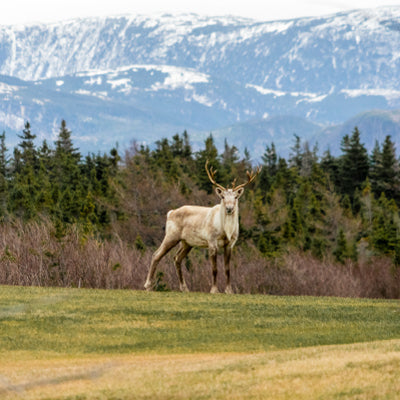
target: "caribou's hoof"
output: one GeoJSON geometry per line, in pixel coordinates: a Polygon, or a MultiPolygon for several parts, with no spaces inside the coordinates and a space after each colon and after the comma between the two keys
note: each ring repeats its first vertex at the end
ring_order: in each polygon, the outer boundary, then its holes
{"type": "Polygon", "coordinates": [[[187,283],[182,283],[184,284],[180,284],[180,291],[183,292],[189,292],[189,290],[186,284],[187,283]]]}
{"type": "Polygon", "coordinates": [[[225,292],[227,294],[234,294],[234,292],[231,286],[230,285],[226,287],[225,292]]]}
{"type": "Polygon", "coordinates": [[[218,286],[212,286],[210,293],[212,294],[216,294],[220,292],[219,291],[217,287],[218,286]]]}

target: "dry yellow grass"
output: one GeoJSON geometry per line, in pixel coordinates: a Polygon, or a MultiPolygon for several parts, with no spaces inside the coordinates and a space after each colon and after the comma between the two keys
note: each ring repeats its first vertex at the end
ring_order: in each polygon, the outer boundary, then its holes
{"type": "Polygon", "coordinates": [[[400,399],[400,310],[398,301],[300,297],[250,296],[214,296],[203,294],[157,293],[72,289],[24,288],[2,286],[0,290],[0,399],[55,400],[105,399],[109,400],[150,399],[400,399]]]}
{"type": "Polygon", "coordinates": [[[16,399],[154,399],[380,399],[400,399],[400,340],[391,340],[348,345],[320,346],[305,348],[248,354],[240,353],[149,355],[75,356],[67,357],[55,354],[37,353],[37,359],[32,352],[10,352],[1,354],[0,367],[0,398],[7,400],[16,399]]]}

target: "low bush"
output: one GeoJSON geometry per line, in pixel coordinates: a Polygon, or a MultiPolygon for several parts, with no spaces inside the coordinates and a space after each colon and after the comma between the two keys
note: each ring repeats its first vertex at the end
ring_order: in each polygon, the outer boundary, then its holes
{"type": "MultiPolygon", "coordinates": [[[[12,222],[4,223],[0,227],[0,283],[9,285],[75,287],[115,289],[123,288],[142,290],[152,255],[152,249],[140,247],[135,243],[127,243],[117,236],[102,241],[94,235],[85,233],[76,225],[70,225],[61,238],[57,234],[55,226],[48,220],[40,222],[22,222],[18,220],[12,222]]],[[[237,293],[258,293],[280,295],[303,295],[382,298],[400,298],[400,270],[394,268],[390,258],[374,257],[356,262],[348,259],[344,264],[327,260],[322,261],[307,253],[295,251],[273,259],[267,259],[254,247],[243,244],[234,250],[231,268],[234,288],[237,293]]],[[[184,274],[189,287],[193,291],[208,292],[211,285],[211,269],[206,251],[193,249],[185,263],[184,274]]],[[[159,263],[159,287],[165,290],[178,290],[179,286],[173,262],[173,251],[159,263]]],[[[223,268],[223,258],[220,254],[218,284],[223,291],[225,279],[223,268]]]]}

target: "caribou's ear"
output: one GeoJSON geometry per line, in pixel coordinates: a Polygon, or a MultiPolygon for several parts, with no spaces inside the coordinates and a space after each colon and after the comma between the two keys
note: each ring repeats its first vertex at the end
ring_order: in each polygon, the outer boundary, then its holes
{"type": "Polygon", "coordinates": [[[223,196],[223,190],[221,188],[217,187],[216,186],[215,191],[219,198],[220,197],[221,199],[225,198],[223,196]]]}
{"type": "Polygon", "coordinates": [[[238,198],[242,197],[241,196],[244,192],[244,188],[242,188],[244,187],[240,188],[237,190],[236,191],[236,197],[238,198]]]}

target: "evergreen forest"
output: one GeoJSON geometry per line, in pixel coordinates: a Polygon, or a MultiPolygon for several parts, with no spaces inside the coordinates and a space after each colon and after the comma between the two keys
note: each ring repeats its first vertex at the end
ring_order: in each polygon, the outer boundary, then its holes
{"type": "MultiPolygon", "coordinates": [[[[212,206],[219,202],[205,171],[206,159],[217,172],[216,179],[223,186],[246,181],[246,172],[257,167],[247,149],[238,149],[226,141],[223,149],[218,151],[211,133],[206,139],[202,147],[194,151],[187,131],[157,141],[151,148],[134,142],[122,153],[115,147],[105,154],[97,153],[84,155],[75,147],[66,122],[62,120],[55,143],[42,142],[39,146],[33,128],[27,121],[15,149],[6,149],[6,132],[0,134],[0,284],[51,286],[142,289],[152,254],[164,236],[165,220],[168,210],[187,204],[212,206]]],[[[272,143],[265,147],[261,162],[263,168],[256,180],[246,190],[240,201],[240,238],[232,255],[232,285],[237,293],[287,294],[400,298],[400,165],[394,143],[388,135],[382,143],[377,142],[370,155],[362,142],[362,134],[356,127],[341,140],[341,154],[337,157],[326,151],[322,154],[295,134],[288,159],[280,157],[272,143]]],[[[206,250],[194,250],[186,261],[184,271],[189,288],[196,291],[210,291],[211,271],[206,250]]],[[[170,253],[160,264],[157,279],[157,290],[177,290],[178,282],[170,253]]],[[[221,267],[219,279],[224,279],[221,267]]]]}

